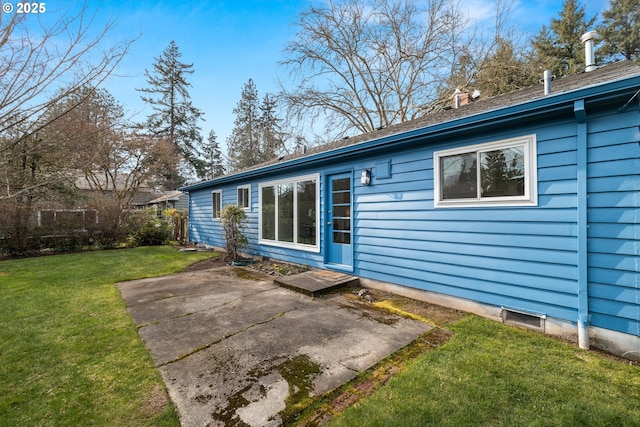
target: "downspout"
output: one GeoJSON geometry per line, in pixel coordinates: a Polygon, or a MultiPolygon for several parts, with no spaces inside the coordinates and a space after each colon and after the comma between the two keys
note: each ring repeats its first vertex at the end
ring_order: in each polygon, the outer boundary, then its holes
{"type": "Polygon", "coordinates": [[[587,120],[584,99],[574,101],[574,112],[577,124],[577,236],[578,250],[577,257],[578,279],[578,344],[581,349],[589,349],[589,319],[588,296],[588,249],[587,244],[588,240],[587,203],[588,199],[587,186],[587,120]]]}
{"type": "Polygon", "coordinates": [[[193,225],[191,216],[193,211],[192,207],[193,203],[192,193],[186,193],[189,195],[188,202],[188,211],[187,222],[188,220],[187,226],[188,230],[187,231],[187,242],[190,243],[196,243],[198,242],[194,242],[192,228],[193,230],[193,225]]]}

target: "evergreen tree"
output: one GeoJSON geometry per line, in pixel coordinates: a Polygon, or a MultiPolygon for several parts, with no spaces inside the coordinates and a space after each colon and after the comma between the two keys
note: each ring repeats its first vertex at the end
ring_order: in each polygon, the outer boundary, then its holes
{"type": "MultiPolygon", "coordinates": [[[[145,71],[148,87],[138,90],[149,95],[141,97],[143,101],[149,103],[155,112],[147,118],[147,127],[152,134],[158,137],[169,141],[179,158],[184,161],[194,169],[200,178],[206,174],[206,162],[201,159],[201,150],[202,138],[200,131],[199,122],[202,118],[202,111],[193,106],[188,90],[191,85],[187,80],[187,76],[194,73],[193,64],[186,64],[180,61],[181,54],[175,41],[171,41],[161,56],[155,59],[153,66],[153,72],[145,71]]],[[[166,172],[164,189],[174,189],[185,181],[185,177],[180,174],[180,162],[166,172]]]]}
{"type": "Polygon", "coordinates": [[[233,112],[236,116],[231,135],[227,138],[229,166],[232,171],[238,170],[258,164],[260,161],[260,137],[259,133],[260,113],[258,101],[258,92],[255,84],[251,78],[242,88],[241,98],[233,112]]]}
{"type": "Polygon", "coordinates": [[[258,90],[253,80],[249,79],[242,89],[241,98],[233,112],[236,116],[232,133],[227,139],[229,166],[232,171],[243,169],[271,160],[276,157],[278,153],[284,150],[284,134],[281,129],[280,120],[276,115],[277,102],[268,93],[259,104],[258,90]]]}
{"type": "Polygon", "coordinates": [[[585,67],[584,60],[584,47],[580,37],[591,29],[595,21],[596,17],[587,20],[585,16],[585,7],[580,5],[578,0],[565,0],[559,18],[552,18],[549,27],[543,26],[540,32],[532,41],[532,45],[535,51],[535,62],[544,69],[550,69],[555,76],[559,77],[583,71],[585,67]]]}
{"type": "Polygon", "coordinates": [[[284,135],[280,126],[280,120],[276,115],[277,103],[270,94],[266,94],[259,108],[261,113],[259,122],[260,126],[260,161],[267,161],[276,157],[278,153],[284,149],[284,135]]]}
{"type": "Polygon", "coordinates": [[[637,0],[611,0],[609,9],[603,12],[603,18],[601,26],[597,29],[603,43],[597,52],[607,59],[612,61],[619,57],[623,57],[628,60],[634,60],[640,63],[640,2],[637,0]]]}
{"type": "Polygon", "coordinates": [[[208,172],[206,177],[210,179],[219,176],[224,175],[226,171],[222,154],[219,144],[217,140],[217,136],[214,130],[210,130],[207,140],[207,144],[203,148],[207,168],[208,172]]]}
{"type": "Polygon", "coordinates": [[[470,86],[471,87],[479,90],[483,97],[488,97],[510,92],[536,83],[539,77],[529,62],[514,49],[513,41],[499,37],[496,49],[491,56],[487,59],[474,78],[470,86]]]}

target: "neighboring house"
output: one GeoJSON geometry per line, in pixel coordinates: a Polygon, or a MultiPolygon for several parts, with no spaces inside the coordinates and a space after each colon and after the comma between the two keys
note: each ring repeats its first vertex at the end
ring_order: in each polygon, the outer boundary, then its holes
{"type": "Polygon", "coordinates": [[[169,209],[175,209],[180,211],[188,209],[189,201],[189,194],[177,190],[175,191],[167,191],[162,193],[156,194],[156,197],[146,202],[139,205],[140,207],[151,208],[155,210],[161,216],[163,211],[169,209]]]}
{"type": "Polygon", "coordinates": [[[224,205],[237,203],[245,209],[249,219],[247,252],[316,267],[349,272],[361,278],[363,284],[506,321],[525,324],[551,334],[576,337],[582,349],[592,345],[640,360],[640,110],[639,106],[640,68],[628,60],[554,81],[548,95],[540,85],[464,105],[370,133],[348,138],[264,165],[182,188],[190,194],[190,241],[225,247],[219,214],[224,205]]]}
{"type": "MultiPolygon", "coordinates": [[[[76,180],[75,185],[78,189],[82,191],[87,195],[104,195],[108,197],[115,198],[114,191],[114,184],[111,179],[104,175],[96,174],[99,180],[98,182],[94,182],[86,178],[84,175],[80,174],[76,180]]],[[[134,193],[129,207],[141,206],[155,198],[160,194],[149,185],[143,184],[132,190],[134,193]]],[[[131,183],[127,181],[131,178],[126,174],[118,174],[115,184],[115,188],[119,191],[131,187],[131,183]]]]}

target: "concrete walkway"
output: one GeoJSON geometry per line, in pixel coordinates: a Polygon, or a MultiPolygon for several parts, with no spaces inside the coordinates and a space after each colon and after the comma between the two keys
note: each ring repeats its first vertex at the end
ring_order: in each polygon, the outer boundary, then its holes
{"type": "Polygon", "coordinates": [[[375,309],[367,304],[336,294],[313,298],[276,286],[270,278],[252,270],[230,267],[211,269],[122,283],[118,286],[143,339],[161,373],[180,415],[182,426],[222,426],[240,424],[255,426],[277,426],[283,424],[279,414],[285,409],[285,400],[292,394],[320,395],[337,387],[431,329],[430,325],[375,309]]]}

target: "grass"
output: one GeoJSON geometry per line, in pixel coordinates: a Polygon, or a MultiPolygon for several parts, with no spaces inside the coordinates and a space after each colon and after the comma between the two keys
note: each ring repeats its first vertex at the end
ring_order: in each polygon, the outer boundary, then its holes
{"type": "Polygon", "coordinates": [[[0,426],[75,426],[82,425],[105,426],[177,426],[179,422],[175,408],[170,404],[162,381],[139,337],[116,287],[115,282],[174,273],[200,260],[216,255],[210,252],[179,252],[167,246],[83,253],[1,261],[0,269],[0,426]]]}
{"type": "Polygon", "coordinates": [[[594,352],[583,351],[569,344],[535,332],[514,328],[475,316],[470,316],[449,326],[455,334],[449,342],[409,363],[405,369],[373,394],[347,409],[333,420],[331,426],[483,426],[640,426],[640,367],[617,361],[594,352]]]}
{"type": "MultiPolygon", "coordinates": [[[[128,250],[119,250],[4,261],[0,262],[0,426],[179,426],[178,414],[168,400],[162,381],[139,337],[115,285],[116,282],[173,273],[193,263],[217,255],[210,252],[181,253],[170,247],[144,247],[128,250]]],[[[336,426],[508,426],[640,426],[640,368],[596,353],[583,351],[569,344],[535,332],[515,328],[474,316],[448,321],[444,327],[454,332],[446,344],[398,364],[400,373],[385,381],[385,385],[337,415],[330,424],[336,426]]]]}

